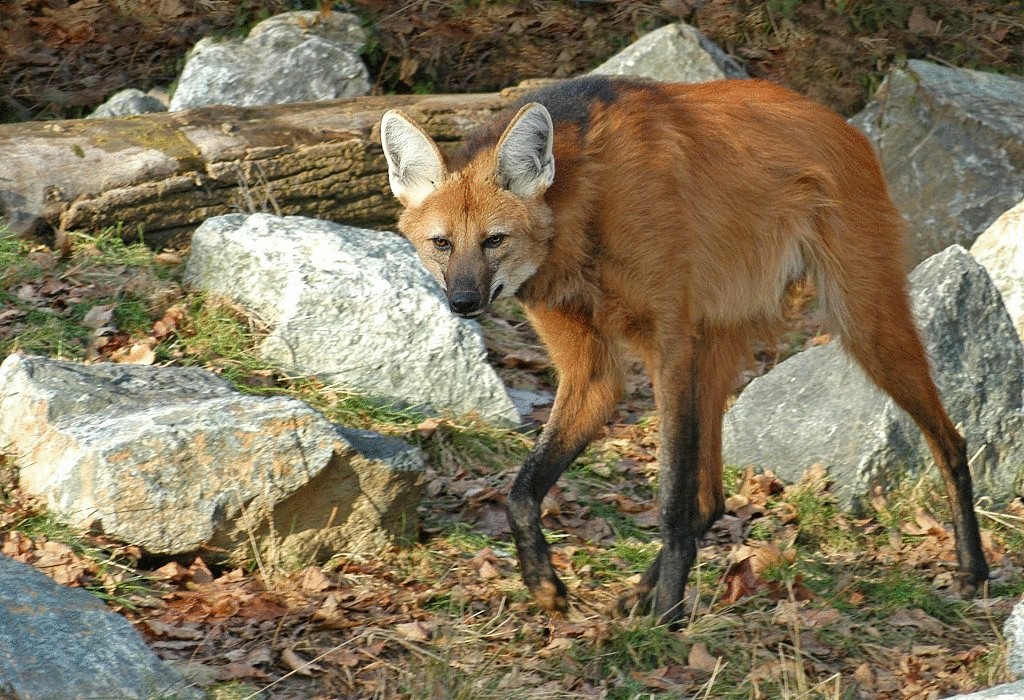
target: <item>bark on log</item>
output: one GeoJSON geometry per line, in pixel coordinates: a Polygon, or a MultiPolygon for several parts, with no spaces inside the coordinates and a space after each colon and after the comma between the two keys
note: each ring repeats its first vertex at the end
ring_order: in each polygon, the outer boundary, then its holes
{"type": "Polygon", "coordinates": [[[379,143],[379,119],[385,110],[399,106],[418,119],[443,147],[456,142],[522,93],[522,87],[491,94],[367,97],[304,104],[255,107],[215,107],[121,118],[24,123],[0,126],[0,215],[16,234],[47,237],[73,230],[95,231],[120,224],[125,238],[141,234],[153,246],[184,238],[206,218],[236,211],[260,211],[303,215],[372,228],[393,228],[398,207],[388,187],[385,161],[379,143]]]}

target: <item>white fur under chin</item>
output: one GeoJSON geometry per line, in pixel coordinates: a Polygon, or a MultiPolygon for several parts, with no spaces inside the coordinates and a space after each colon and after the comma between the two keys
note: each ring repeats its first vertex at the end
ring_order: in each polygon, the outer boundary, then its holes
{"type": "Polygon", "coordinates": [[[490,291],[492,297],[492,301],[503,298],[514,296],[519,289],[537,270],[537,266],[533,265],[520,268],[501,278],[493,280],[490,291]],[[494,297],[494,292],[500,286],[502,287],[500,292],[494,297]]]}

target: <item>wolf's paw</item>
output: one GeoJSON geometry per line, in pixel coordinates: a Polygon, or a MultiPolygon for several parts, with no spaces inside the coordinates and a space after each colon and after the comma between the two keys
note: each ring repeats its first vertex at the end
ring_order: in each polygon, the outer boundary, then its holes
{"type": "Polygon", "coordinates": [[[530,587],[532,595],[543,608],[550,612],[563,614],[568,611],[569,606],[567,589],[560,579],[555,578],[542,580],[530,587]]]}
{"type": "Polygon", "coordinates": [[[988,571],[983,574],[971,571],[959,571],[954,578],[953,589],[962,599],[970,599],[987,593],[988,571]]]}
{"type": "Polygon", "coordinates": [[[611,612],[620,617],[639,616],[646,615],[651,611],[653,598],[651,594],[651,589],[644,586],[638,585],[620,596],[617,600],[611,612]]]}

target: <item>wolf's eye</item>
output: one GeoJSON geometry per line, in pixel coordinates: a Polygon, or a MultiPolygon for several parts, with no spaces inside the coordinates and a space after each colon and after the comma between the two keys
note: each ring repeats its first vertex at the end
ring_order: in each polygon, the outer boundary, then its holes
{"type": "Polygon", "coordinates": [[[491,249],[499,247],[505,239],[507,237],[503,234],[494,234],[484,239],[482,245],[486,248],[491,248],[491,249]]]}
{"type": "Polygon", "coordinates": [[[430,239],[434,246],[438,251],[446,251],[450,250],[451,246],[451,241],[445,238],[441,237],[435,237],[430,239]]]}

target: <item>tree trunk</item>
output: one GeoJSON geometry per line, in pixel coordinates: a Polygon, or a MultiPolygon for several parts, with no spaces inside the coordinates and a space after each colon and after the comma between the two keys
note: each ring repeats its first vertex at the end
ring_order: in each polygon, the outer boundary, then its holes
{"type": "Polygon", "coordinates": [[[69,230],[95,231],[118,225],[126,239],[142,235],[152,246],[184,240],[206,218],[236,211],[298,214],[371,228],[392,228],[399,207],[390,193],[385,160],[379,144],[379,120],[385,110],[398,106],[420,121],[443,148],[458,142],[466,133],[509,104],[522,90],[516,88],[499,93],[470,95],[365,97],[314,103],[252,107],[218,107],[119,118],[41,122],[0,125],[0,212],[11,230],[23,236],[61,237],[69,230]]]}

